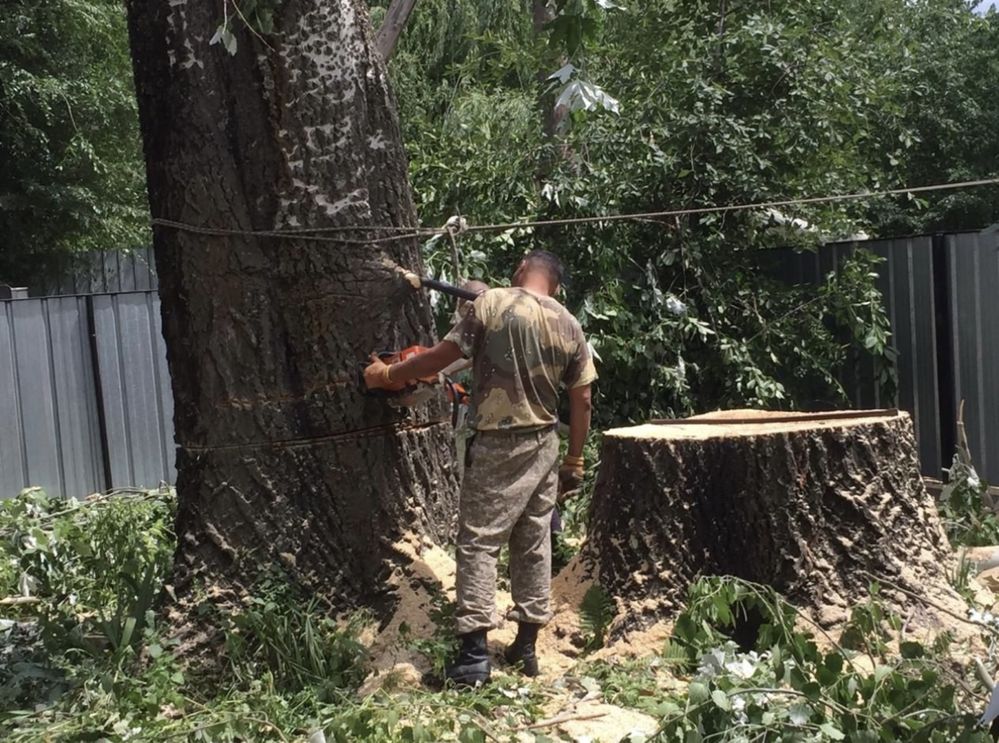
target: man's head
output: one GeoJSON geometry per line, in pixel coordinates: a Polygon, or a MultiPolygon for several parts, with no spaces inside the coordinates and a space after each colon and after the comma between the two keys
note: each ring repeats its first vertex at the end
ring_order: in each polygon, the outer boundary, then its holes
{"type": "MultiPolygon", "coordinates": [[[[481,281],[477,280],[470,280],[462,284],[461,288],[479,295],[485,292],[489,289],[488,285],[481,281]]],[[[457,309],[459,314],[464,314],[467,308],[471,306],[469,300],[459,299],[457,309]]]]}
{"type": "Polygon", "coordinates": [[[518,267],[513,278],[513,285],[547,293],[550,297],[554,295],[565,280],[565,269],[560,259],[552,253],[544,250],[534,250],[527,254],[518,267]]]}

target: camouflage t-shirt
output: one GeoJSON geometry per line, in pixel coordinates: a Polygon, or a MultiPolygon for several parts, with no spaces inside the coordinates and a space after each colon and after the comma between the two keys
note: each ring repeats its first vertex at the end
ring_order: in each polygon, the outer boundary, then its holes
{"type": "Polygon", "coordinates": [[[496,430],[513,429],[536,430],[556,424],[558,391],[560,384],[569,389],[590,384],[596,379],[596,371],[582,330],[577,320],[556,300],[517,287],[492,289],[479,296],[472,309],[444,338],[458,345],[464,355],[473,360],[472,405],[474,410],[471,427],[477,430],[496,430]]]}

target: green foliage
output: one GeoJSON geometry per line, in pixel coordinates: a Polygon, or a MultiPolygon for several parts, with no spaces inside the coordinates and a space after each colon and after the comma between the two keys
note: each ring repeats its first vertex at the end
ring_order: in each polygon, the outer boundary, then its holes
{"type": "Polygon", "coordinates": [[[870,651],[873,668],[856,662],[857,653],[824,637],[828,650],[822,650],[813,637],[796,627],[797,612],[771,589],[728,578],[710,578],[696,583],[691,589],[688,605],[677,622],[672,642],[685,647],[693,674],[683,695],[669,704],[659,734],[662,741],[743,740],[884,741],[907,740],[940,741],[988,741],[989,735],[966,710],[975,708],[973,698],[966,697],[968,685],[938,652],[946,649],[946,642],[930,648],[913,641],[902,642],[898,656],[889,655],[883,640],[884,625],[902,626],[879,602],[876,591],[846,629],[860,638],[859,645],[870,651]],[[750,649],[741,648],[730,639],[730,632],[748,612],[758,612],[759,630],[750,649]]]}
{"type": "Polygon", "coordinates": [[[4,638],[0,676],[0,721],[28,716],[32,704],[44,707],[60,698],[77,700],[95,695],[112,695],[149,712],[151,687],[163,685],[165,690],[153,695],[168,702],[184,678],[167,652],[171,643],[157,636],[153,605],[173,560],[173,500],[170,491],[121,492],[108,496],[94,496],[82,502],[51,499],[36,488],[0,503],[0,561],[7,566],[0,589],[13,604],[3,611],[8,617],[0,625],[4,638]]]}
{"type": "Polygon", "coordinates": [[[975,591],[971,585],[971,579],[977,572],[977,563],[969,558],[966,552],[962,550],[958,556],[958,561],[949,577],[951,586],[969,603],[973,603],[975,591]]]}
{"type": "MultiPolygon", "coordinates": [[[[68,593],[77,596],[77,622],[88,632],[98,632],[101,616],[116,615],[118,603],[139,611],[133,588],[139,576],[173,550],[172,497],[169,491],[100,498],[81,503],[49,500],[35,490],[2,504],[0,522],[5,564],[17,568],[4,574],[4,589],[18,592],[24,571],[33,576],[38,603],[4,608],[19,613],[18,620],[0,622],[0,736],[9,741],[148,740],[186,739],[216,742],[275,739],[300,740],[320,730],[328,741],[474,741],[514,739],[543,716],[552,683],[533,684],[499,671],[490,687],[469,692],[411,690],[356,699],[351,693],[366,671],[357,637],[360,619],[342,626],[330,621],[328,608],[288,585],[278,574],[266,575],[229,610],[218,604],[204,618],[224,631],[220,672],[212,679],[196,679],[177,663],[175,641],[163,637],[150,610],[127,643],[100,642],[83,651],[56,604],[68,593]],[[57,629],[44,641],[41,628],[49,622],[57,629]]],[[[967,713],[980,703],[966,691],[975,683],[946,655],[951,648],[944,634],[929,646],[898,637],[904,623],[885,608],[874,585],[868,600],[856,607],[841,639],[816,638],[801,629],[806,620],[771,589],[730,578],[708,578],[694,584],[669,641],[660,654],[623,663],[585,663],[558,684],[578,684],[588,693],[602,692],[610,703],[640,709],[662,721],[656,740],[728,740],[987,741],[987,735],[967,713]]],[[[601,637],[612,617],[609,598],[597,588],[583,602],[584,631],[601,637]]],[[[423,649],[444,658],[450,603],[441,595],[436,617],[442,633],[423,649]]]]}
{"type": "MultiPolygon", "coordinates": [[[[550,73],[551,59],[522,14],[497,15],[485,34],[478,22],[492,11],[489,3],[421,5],[392,65],[411,159],[411,173],[424,223],[438,225],[457,212],[480,223],[712,205],[864,189],[881,182],[890,161],[903,158],[911,138],[902,103],[910,69],[892,20],[867,3],[821,4],[791,0],[765,5],[732,5],[721,19],[717,3],[656,0],[637,9],[603,12],[586,45],[587,69],[622,102],[620,116],[598,111],[570,113],[571,125],[555,140],[546,135],[547,104],[531,80],[550,73]]],[[[893,351],[873,280],[871,258],[859,254],[822,288],[791,288],[769,278],[771,258],[759,248],[792,244],[808,250],[822,237],[852,234],[867,223],[864,205],[804,206],[785,214],[758,212],[691,216],[664,221],[589,225],[461,237],[468,272],[502,284],[525,248],[547,246],[567,258],[573,278],[565,300],[582,321],[601,357],[599,424],[678,414],[718,406],[792,407],[843,402],[840,372],[863,354],[873,356],[884,394],[893,394],[893,351]],[[808,220],[811,232],[788,226],[792,218],[808,220]]],[[[438,273],[449,274],[449,250],[440,242],[428,246],[428,264],[438,273]]]]}
{"type": "MultiPolygon", "coordinates": [[[[196,734],[209,741],[238,741],[274,734],[279,720],[291,731],[306,726],[319,709],[329,711],[363,678],[365,653],[356,639],[360,619],[341,627],[329,617],[330,611],[274,576],[265,576],[233,611],[199,618],[222,629],[224,640],[220,661],[228,668],[224,675],[192,683],[175,659],[175,641],[160,635],[152,607],[172,564],[174,501],[172,491],[120,492],[79,502],[50,499],[35,488],[0,504],[0,559],[3,596],[18,600],[2,610],[13,619],[0,620],[0,733],[7,740],[35,741],[44,735],[53,740],[108,739],[147,739],[196,734]]],[[[362,725],[366,710],[352,710],[354,726],[362,725]]]]}
{"type": "MultiPolygon", "coordinates": [[[[900,44],[908,56],[903,112],[912,133],[905,156],[893,164],[892,180],[900,184],[922,184],[983,179],[999,176],[999,100],[995,94],[994,82],[999,76],[999,12],[971,13],[965,0],[920,0],[895,7],[893,13],[902,37],[900,44]]],[[[983,228],[999,222],[999,187],[927,195],[923,198],[882,204],[871,213],[879,232],[886,235],[914,234],[983,228]]]]}
{"type": "Polygon", "coordinates": [[[580,628],[585,638],[584,652],[592,651],[604,647],[607,631],[616,613],[616,606],[611,596],[599,585],[594,584],[586,591],[580,606],[580,628]]]}
{"type": "MultiPolygon", "coordinates": [[[[0,503],[3,597],[18,597],[26,587],[34,602],[2,606],[0,624],[0,738],[13,742],[103,740],[107,741],[188,739],[216,743],[271,739],[302,740],[314,731],[323,731],[329,742],[485,741],[494,725],[515,728],[539,718],[544,695],[513,676],[471,693],[421,692],[398,698],[379,695],[360,700],[352,694],[368,671],[365,652],[357,639],[364,617],[342,624],[332,621],[332,608],[292,587],[279,573],[268,574],[229,607],[221,601],[199,603],[192,620],[222,632],[211,676],[184,668],[177,660],[176,641],[162,635],[153,611],[146,609],[146,577],[152,571],[153,594],[159,596],[175,545],[172,531],[174,498],[170,491],[99,496],[80,503],[50,499],[36,489],[0,503]]],[[[439,646],[432,650],[443,657],[449,603],[440,597],[439,646]]]]}
{"type": "Polygon", "coordinates": [[[356,688],[363,679],[366,651],[355,638],[364,622],[361,616],[341,628],[330,616],[318,599],[305,597],[282,576],[278,574],[264,578],[244,599],[242,605],[222,615],[219,622],[225,634],[225,653],[233,680],[239,688],[248,688],[253,680],[271,673],[276,688],[283,691],[298,692],[310,687],[320,700],[334,699],[341,690],[356,688]]]}
{"type": "Polygon", "coordinates": [[[987,546],[999,543],[999,517],[988,495],[989,488],[988,483],[981,479],[966,453],[959,451],[955,454],[951,468],[947,472],[947,480],[938,505],[950,540],[953,545],[974,546],[987,546]]]}
{"type": "Polygon", "coordinates": [[[135,100],[123,5],[115,0],[11,0],[0,5],[0,177],[0,282],[31,283],[64,269],[73,252],[135,246],[148,241],[147,215],[135,100]]]}
{"type": "Polygon", "coordinates": [[[880,585],[874,582],[869,588],[869,596],[868,600],[852,608],[849,621],[843,631],[839,642],[844,648],[866,653],[883,658],[888,650],[888,642],[891,638],[891,630],[897,631],[900,625],[898,618],[886,612],[879,599],[880,585]]]}
{"type": "Polygon", "coordinates": [[[84,502],[50,499],[39,489],[31,489],[12,499],[0,502],[0,548],[4,562],[13,568],[4,584],[5,595],[21,595],[39,602],[29,605],[37,618],[42,638],[54,653],[74,648],[98,655],[107,650],[118,655],[139,641],[147,625],[147,618],[172,562],[173,501],[159,493],[125,492],[84,502]],[[16,571],[16,585],[11,579],[16,571]]]}

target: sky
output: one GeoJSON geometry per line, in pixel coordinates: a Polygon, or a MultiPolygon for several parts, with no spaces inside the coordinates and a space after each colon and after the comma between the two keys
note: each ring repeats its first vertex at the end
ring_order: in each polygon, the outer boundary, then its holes
{"type": "Polygon", "coordinates": [[[986,12],[988,8],[993,7],[999,7],[999,0],[986,0],[982,4],[978,9],[979,12],[986,12]]]}

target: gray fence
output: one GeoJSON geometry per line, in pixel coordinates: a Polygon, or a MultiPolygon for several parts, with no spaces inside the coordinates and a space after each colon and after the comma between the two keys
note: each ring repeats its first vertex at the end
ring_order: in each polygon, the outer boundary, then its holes
{"type": "Polygon", "coordinates": [[[49,494],[75,497],[124,486],[152,487],[175,479],[173,462],[172,403],[163,342],[160,330],[159,301],[155,291],[0,300],[0,497],[10,497],[26,486],[42,486],[49,494]]]}
{"type": "Polygon", "coordinates": [[[107,293],[157,290],[158,284],[152,248],[147,247],[124,251],[98,251],[84,254],[78,257],[73,268],[60,279],[29,287],[29,295],[37,297],[44,296],[107,293]]]}
{"type": "MultiPolygon", "coordinates": [[[[116,292],[28,299],[0,300],[0,497],[8,497],[27,485],[40,485],[53,494],[76,496],[120,486],[149,487],[174,480],[171,396],[156,291],[119,291],[138,287],[156,289],[156,278],[148,250],[126,254],[97,254],[86,261],[90,272],[49,290],[74,292],[108,288],[116,292]]],[[[880,399],[871,362],[858,355],[844,383],[855,407],[864,408],[897,405],[913,414],[924,475],[938,476],[949,463],[955,446],[955,423],[959,401],[966,401],[965,417],[972,453],[981,472],[992,484],[999,483],[999,269],[999,233],[971,233],[823,246],[818,252],[775,251],[773,271],[789,283],[817,284],[861,247],[882,257],[878,281],[891,321],[898,362],[898,400],[880,399]]]]}
{"type": "Polygon", "coordinates": [[[999,486],[999,233],[947,235],[945,241],[946,274],[949,287],[947,318],[953,346],[948,355],[950,363],[946,376],[954,402],[966,401],[965,420],[972,456],[980,470],[991,484],[999,486]]]}
{"type": "Polygon", "coordinates": [[[972,455],[982,475],[993,484],[999,483],[999,273],[999,235],[992,233],[963,233],[880,241],[828,245],[813,253],[780,251],[775,273],[790,283],[819,283],[860,247],[884,258],[878,269],[878,285],[891,321],[894,346],[898,354],[898,400],[881,400],[869,360],[857,360],[844,383],[857,408],[897,405],[913,414],[924,474],[936,477],[950,464],[956,442],[955,425],[959,403],[965,400],[965,418],[972,455]]]}

